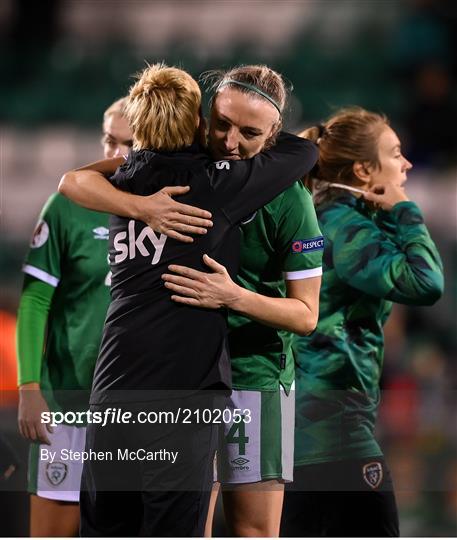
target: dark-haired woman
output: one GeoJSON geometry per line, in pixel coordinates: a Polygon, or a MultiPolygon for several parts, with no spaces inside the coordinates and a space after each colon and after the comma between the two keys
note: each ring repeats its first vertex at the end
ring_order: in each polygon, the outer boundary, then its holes
{"type": "Polygon", "coordinates": [[[308,129],[301,135],[318,142],[321,156],[313,175],[316,180],[316,199],[319,223],[326,241],[324,252],[324,274],[320,300],[320,317],[316,331],[310,336],[298,338],[295,343],[296,369],[296,415],[294,483],[286,492],[281,529],[281,536],[399,536],[398,516],[391,477],[374,432],[380,393],[379,385],[383,361],[383,327],[394,302],[412,305],[431,305],[439,299],[443,291],[443,275],[440,257],[425,225],[421,210],[408,197],[404,189],[411,163],[402,155],[400,141],[385,117],[357,108],[339,111],[319,128],[308,129]]]}

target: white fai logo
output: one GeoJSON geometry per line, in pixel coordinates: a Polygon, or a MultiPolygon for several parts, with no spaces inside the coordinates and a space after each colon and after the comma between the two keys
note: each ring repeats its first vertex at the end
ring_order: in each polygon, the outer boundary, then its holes
{"type": "Polygon", "coordinates": [[[91,231],[94,233],[94,239],[96,239],[107,240],[109,236],[109,231],[110,230],[105,227],[102,226],[95,228],[91,231]]]}
{"type": "Polygon", "coordinates": [[[157,264],[160,260],[167,237],[167,236],[161,233],[159,238],[154,231],[148,226],[143,228],[137,238],[135,236],[135,220],[130,220],[128,224],[128,243],[123,241],[127,240],[127,232],[123,231],[116,234],[114,238],[114,247],[117,252],[114,259],[114,263],[117,264],[123,261],[128,257],[132,259],[136,257],[136,249],[144,257],[151,255],[144,243],[147,237],[155,250],[151,263],[153,265],[157,264]]]}
{"type": "Polygon", "coordinates": [[[49,235],[49,228],[47,224],[44,220],[39,220],[36,226],[31,240],[30,247],[33,248],[38,248],[44,245],[48,239],[49,235]]]}

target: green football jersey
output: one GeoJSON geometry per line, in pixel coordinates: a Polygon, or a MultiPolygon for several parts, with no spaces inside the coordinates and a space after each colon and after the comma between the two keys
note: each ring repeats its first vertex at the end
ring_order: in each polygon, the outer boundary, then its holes
{"type": "MultiPolygon", "coordinates": [[[[244,222],[241,228],[240,268],[237,282],[246,289],[271,297],[286,297],[285,280],[305,279],[322,275],[322,265],[323,239],[319,228],[311,195],[300,182],[297,182],[244,222]]],[[[232,311],[229,315],[229,340],[232,363],[233,387],[239,390],[262,390],[273,391],[278,389],[281,384],[288,393],[294,379],[294,364],[291,346],[292,334],[260,324],[232,311]]]]}
{"type": "Polygon", "coordinates": [[[320,317],[316,331],[308,337],[295,337],[294,350],[296,357],[296,404],[295,463],[299,465],[381,455],[381,450],[374,436],[375,421],[380,398],[380,379],[383,361],[383,326],[391,310],[392,302],[416,305],[432,304],[441,296],[443,288],[443,271],[440,257],[424,223],[420,209],[412,202],[398,203],[390,212],[380,211],[373,214],[361,199],[346,195],[317,207],[319,222],[326,241],[323,262],[324,271],[320,299],[320,317]]]}
{"type": "Polygon", "coordinates": [[[90,390],[104,322],[110,298],[109,288],[110,280],[108,260],[108,215],[84,209],[59,194],[53,194],[42,210],[23,269],[25,273],[49,284],[56,288],[48,318],[46,343],[43,359],[40,385],[43,391],[90,390]]]}

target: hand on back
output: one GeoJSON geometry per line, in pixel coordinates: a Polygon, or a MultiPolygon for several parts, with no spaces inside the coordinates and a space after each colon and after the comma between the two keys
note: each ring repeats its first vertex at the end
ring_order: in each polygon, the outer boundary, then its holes
{"type": "Polygon", "coordinates": [[[175,187],[166,187],[154,194],[149,196],[143,197],[141,203],[140,216],[141,220],[148,224],[153,230],[167,235],[169,237],[187,243],[193,242],[193,238],[189,234],[206,234],[208,228],[212,227],[211,213],[201,209],[175,201],[172,197],[182,195],[188,192],[190,188],[187,186],[177,186],[175,187]]]}

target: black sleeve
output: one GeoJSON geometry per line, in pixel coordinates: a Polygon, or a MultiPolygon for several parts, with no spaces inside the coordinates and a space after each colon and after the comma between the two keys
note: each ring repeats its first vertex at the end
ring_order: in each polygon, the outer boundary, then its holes
{"type": "Polygon", "coordinates": [[[146,185],[145,181],[151,174],[151,170],[153,170],[145,158],[144,151],[133,151],[129,153],[126,161],[121,165],[117,169],[108,179],[113,186],[120,190],[140,195],[149,194],[154,192],[149,185],[146,185]],[[146,193],[140,191],[142,188],[146,193]]]}
{"type": "Polygon", "coordinates": [[[318,147],[310,141],[287,133],[281,132],[274,147],[248,160],[222,161],[212,164],[210,171],[212,185],[221,203],[221,208],[231,223],[238,223],[245,217],[269,202],[312,169],[318,158],[318,147]]]}
{"type": "Polygon", "coordinates": [[[122,165],[109,177],[106,179],[115,187],[123,191],[131,192],[132,190],[130,185],[129,185],[127,173],[128,167],[127,163],[122,165]]]}

